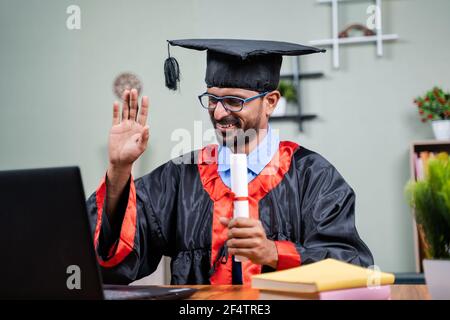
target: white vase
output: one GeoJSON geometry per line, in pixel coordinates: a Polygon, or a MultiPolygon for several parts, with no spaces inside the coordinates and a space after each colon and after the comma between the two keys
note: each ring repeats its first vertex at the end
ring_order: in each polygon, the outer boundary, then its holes
{"type": "Polygon", "coordinates": [[[277,105],[271,115],[276,117],[279,116],[283,116],[286,114],[287,104],[286,98],[282,97],[281,96],[277,104],[277,105]]]}
{"type": "Polygon", "coordinates": [[[432,299],[435,300],[446,300],[450,299],[450,260],[432,260],[424,259],[423,262],[425,277],[428,289],[432,299]]]}
{"type": "Polygon", "coordinates": [[[435,120],[433,121],[432,122],[432,126],[434,134],[436,140],[450,140],[450,120],[435,120]]]}

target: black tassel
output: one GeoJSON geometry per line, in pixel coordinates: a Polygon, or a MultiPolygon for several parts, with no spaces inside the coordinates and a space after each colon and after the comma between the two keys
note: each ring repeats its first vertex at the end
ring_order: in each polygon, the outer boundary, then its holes
{"type": "Polygon", "coordinates": [[[209,271],[209,277],[210,277],[214,274],[218,267],[218,265],[219,263],[224,264],[226,264],[228,260],[228,249],[226,244],[223,244],[212,266],[209,271]]]}
{"type": "Polygon", "coordinates": [[[170,45],[168,42],[168,57],[165,61],[164,66],[165,81],[166,87],[172,90],[177,90],[178,88],[178,84],[180,80],[180,74],[179,65],[176,59],[175,58],[170,56],[170,51],[169,49],[170,45]]]}

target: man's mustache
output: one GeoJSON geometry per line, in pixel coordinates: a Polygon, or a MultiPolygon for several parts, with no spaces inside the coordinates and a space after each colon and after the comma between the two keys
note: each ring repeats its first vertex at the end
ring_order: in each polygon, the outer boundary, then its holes
{"type": "Polygon", "coordinates": [[[225,125],[236,125],[236,127],[240,127],[241,123],[239,119],[235,117],[231,116],[227,116],[217,121],[216,119],[212,118],[212,121],[215,127],[216,124],[225,125]]]}

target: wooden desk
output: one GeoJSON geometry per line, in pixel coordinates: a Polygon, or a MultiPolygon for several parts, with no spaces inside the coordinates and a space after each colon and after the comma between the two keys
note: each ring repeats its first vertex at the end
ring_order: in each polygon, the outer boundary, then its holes
{"type": "MultiPolygon", "coordinates": [[[[253,289],[249,287],[245,287],[238,285],[218,285],[214,286],[210,285],[197,285],[193,286],[188,286],[200,290],[190,297],[190,299],[195,300],[259,300],[259,290],[253,289]]],[[[391,285],[391,294],[392,300],[429,300],[430,298],[426,285],[391,285]]]]}

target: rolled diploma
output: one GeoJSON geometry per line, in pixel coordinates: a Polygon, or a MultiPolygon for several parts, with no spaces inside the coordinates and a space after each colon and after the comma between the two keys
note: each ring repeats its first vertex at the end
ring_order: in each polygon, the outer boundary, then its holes
{"type": "MultiPolygon", "coordinates": [[[[247,163],[247,159],[246,154],[235,154],[231,153],[230,158],[231,187],[232,192],[235,194],[235,197],[248,197],[247,163]]],[[[244,218],[249,218],[249,207],[248,200],[239,200],[234,202],[233,218],[237,218],[241,217],[244,218]]],[[[248,260],[246,257],[239,256],[235,256],[235,260],[242,262],[248,260]]]]}

